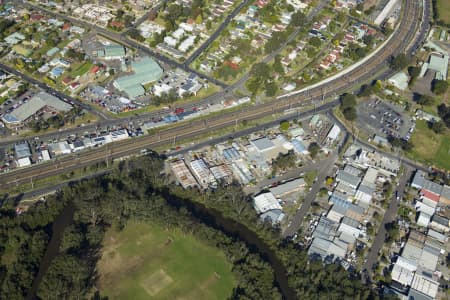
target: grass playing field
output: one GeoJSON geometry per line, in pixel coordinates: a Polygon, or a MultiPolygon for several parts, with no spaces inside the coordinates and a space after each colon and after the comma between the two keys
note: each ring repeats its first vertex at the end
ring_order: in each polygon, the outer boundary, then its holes
{"type": "Polygon", "coordinates": [[[111,229],[106,233],[103,243],[102,257],[97,266],[99,275],[98,286],[104,295],[112,299],[181,299],[185,300],[218,299],[225,299],[230,296],[234,285],[234,278],[231,272],[231,266],[227,261],[224,255],[220,250],[206,245],[190,235],[185,235],[178,230],[167,231],[153,224],[139,223],[129,223],[123,231],[119,232],[111,229]]]}
{"type": "Polygon", "coordinates": [[[436,134],[430,129],[428,127],[425,121],[417,121],[415,131],[411,138],[411,142],[413,143],[414,147],[408,155],[411,158],[422,161],[442,169],[450,170],[450,137],[447,129],[447,134],[436,134]]]}
{"type": "Polygon", "coordinates": [[[439,19],[446,23],[446,24],[450,24],[450,1],[448,0],[437,0],[436,6],[438,11],[439,17],[439,19]]]}

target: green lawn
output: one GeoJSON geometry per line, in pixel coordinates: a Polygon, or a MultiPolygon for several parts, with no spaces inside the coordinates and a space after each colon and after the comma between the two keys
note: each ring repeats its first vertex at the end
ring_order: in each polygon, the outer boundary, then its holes
{"type": "Polygon", "coordinates": [[[81,76],[82,75],[86,73],[92,68],[93,64],[91,61],[87,61],[83,63],[78,67],[72,71],[70,75],[73,77],[81,76]]]}
{"type": "Polygon", "coordinates": [[[411,142],[413,143],[414,147],[407,155],[411,158],[443,169],[450,170],[450,138],[448,130],[447,130],[446,134],[437,134],[427,127],[426,122],[421,120],[416,122],[416,129],[411,138],[411,142]]]}
{"type": "Polygon", "coordinates": [[[450,1],[446,0],[436,0],[436,5],[438,12],[439,16],[439,20],[440,19],[447,24],[450,24],[450,1]]]}
{"type": "Polygon", "coordinates": [[[190,235],[185,235],[178,230],[166,230],[156,225],[144,223],[129,223],[123,231],[119,232],[111,229],[106,233],[103,244],[102,257],[97,266],[99,277],[98,287],[101,289],[102,293],[112,299],[196,299],[225,299],[230,296],[234,285],[234,278],[231,272],[231,266],[221,251],[213,247],[208,246],[190,235]]]}

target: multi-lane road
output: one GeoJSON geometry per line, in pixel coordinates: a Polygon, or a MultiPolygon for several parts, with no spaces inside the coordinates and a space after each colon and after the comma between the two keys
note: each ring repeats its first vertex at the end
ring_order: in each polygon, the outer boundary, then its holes
{"type": "MultiPolygon", "coordinates": [[[[156,134],[128,140],[112,144],[106,147],[98,148],[83,152],[75,156],[62,157],[58,161],[47,164],[42,164],[0,175],[0,189],[5,190],[9,187],[24,182],[29,182],[33,178],[38,178],[66,172],[71,169],[85,166],[105,160],[105,157],[115,158],[131,154],[143,148],[149,148],[172,143],[184,138],[188,138],[204,134],[216,129],[227,127],[244,120],[256,119],[279,112],[313,103],[317,103],[323,99],[335,96],[358,84],[371,78],[385,67],[386,62],[391,56],[408,50],[407,46],[416,41],[415,36],[418,26],[418,22],[422,9],[417,1],[404,1],[405,5],[400,23],[393,37],[375,57],[371,57],[363,67],[355,68],[342,77],[331,80],[322,85],[317,85],[294,96],[256,105],[250,108],[245,108],[239,111],[209,118],[205,121],[193,121],[189,123],[182,123],[175,128],[156,134]]],[[[335,100],[318,107],[322,108],[331,108],[339,103],[335,100]]]]}

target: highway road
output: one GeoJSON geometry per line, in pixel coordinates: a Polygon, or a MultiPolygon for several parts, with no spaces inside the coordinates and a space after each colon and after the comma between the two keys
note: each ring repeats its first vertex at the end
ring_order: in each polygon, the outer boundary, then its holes
{"type": "Polygon", "coordinates": [[[384,215],[383,220],[378,228],[376,236],[369,250],[368,256],[366,261],[363,266],[362,278],[364,282],[370,282],[373,274],[373,270],[372,269],[378,260],[379,253],[382,248],[384,244],[387,233],[386,229],[386,225],[396,220],[397,212],[400,204],[400,200],[397,200],[396,195],[398,195],[399,199],[403,199],[405,189],[408,182],[411,177],[412,171],[411,167],[406,167],[402,175],[389,204],[389,206],[384,215]]]}
{"type": "MultiPolygon", "coordinates": [[[[283,116],[270,122],[257,125],[257,126],[226,134],[226,135],[205,140],[201,142],[189,145],[178,150],[169,151],[165,154],[168,156],[174,156],[197,150],[210,145],[222,143],[232,138],[239,138],[250,134],[256,131],[264,130],[272,127],[278,125],[281,120],[289,120],[303,118],[309,116],[312,111],[305,111],[283,116]]],[[[27,199],[50,193],[55,191],[70,183],[72,181],[67,181],[50,187],[36,189],[21,195],[13,195],[12,198],[19,199],[27,199]]],[[[316,108],[315,112],[320,113],[326,113],[333,106],[333,102],[331,105],[326,105],[316,108]]],[[[60,173],[57,167],[59,161],[54,161],[49,163],[53,165],[56,174],[60,173]]],[[[310,166],[306,166],[303,172],[306,172],[317,165],[310,166]]],[[[68,172],[73,169],[81,167],[77,164],[73,168],[64,170],[64,172],[68,172]]],[[[96,175],[87,175],[81,179],[87,179],[96,175]]],[[[81,153],[73,157],[78,160],[81,153]]],[[[105,154],[112,153],[105,150],[105,154]]],[[[107,156],[106,154],[101,161],[103,161],[107,156]]],[[[128,154],[134,154],[137,152],[131,152],[128,154]]],[[[115,158],[110,156],[107,158],[115,158]]],[[[35,181],[38,177],[34,177],[35,181]]],[[[321,161],[316,164],[319,165],[321,161]]],[[[0,192],[3,191],[1,188],[0,192]]]]}
{"type": "MultiPolygon", "coordinates": [[[[193,121],[189,123],[181,123],[180,126],[154,135],[146,136],[112,144],[110,148],[110,156],[103,148],[99,148],[84,152],[78,160],[73,160],[73,156],[61,157],[60,162],[50,168],[44,164],[16,170],[5,174],[0,175],[0,188],[6,190],[9,186],[23,182],[29,182],[31,177],[47,176],[64,172],[69,168],[74,168],[105,160],[105,156],[118,157],[133,153],[143,148],[150,148],[176,141],[180,138],[185,138],[207,133],[212,129],[224,128],[243,120],[250,120],[313,103],[320,103],[321,99],[333,97],[369,78],[385,67],[385,63],[391,56],[404,51],[406,47],[414,37],[421,8],[415,2],[405,1],[404,15],[398,28],[393,37],[383,50],[375,57],[371,58],[364,67],[355,68],[343,78],[337,78],[326,83],[327,88],[325,94],[322,86],[318,86],[294,96],[256,105],[250,108],[244,108],[240,111],[213,117],[201,122],[193,121]]],[[[339,101],[335,100],[319,107],[331,107],[337,105],[339,101]]]]}
{"type": "MultiPolygon", "coordinates": [[[[411,22],[408,22],[417,14],[410,14],[411,18],[408,20],[403,19],[394,36],[384,50],[380,52],[377,56],[370,59],[363,67],[357,68],[341,78],[337,78],[329,82],[324,82],[313,88],[308,88],[304,91],[296,95],[284,98],[289,98],[293,101],[301,101],[311,100],[318,98],[333,97],[353,86],[359,82],[364,82],[378,73],[380,69],[384,68],[387,61],[391,55],[403,51],[410,39],[411,33],[415,31],[415,26],[411,26],[411,22]],[[319,93],[322,97],[316,97],[319,93]]],[[[92,132],[99,128],[103,128],[128,124],[129,121],[144,122],[159,118],[171,112],[171,109],[162,109],[151,113],[134,116],[124,120],[118,119],[102,121],[95,125],[93,124],[80,129],[71,129],[56,133],[38,136],[43,140],[62,137],[77,133],[82,133],[86,131],[92,132]]],[[[227,93],[236,87],[245,83],[245,77],[230,87],[220,92],[195,103],[191,103],[179,106],[188,111],[195,107],[205,106],[209,104],[214,104],[219,103],[227,97],[227,93]]],[[[19,137],[10,138],[0,143],[0,147],[7,147],[15,142],[23,139],[19,137]]],[[[317,8],[307,17],[312,18],[317,11],[317,8]]],[[[408,12],[416,8],[409,5],[408,12]]],[[[382,77],[386,77],[393,72],[387,72],[382,77]]],[[[322,0],[319,5],[323,5],[327,2],[322,0]]],[[[419,44],[420,40],[416,39],[415,44],[419,44]]]]}

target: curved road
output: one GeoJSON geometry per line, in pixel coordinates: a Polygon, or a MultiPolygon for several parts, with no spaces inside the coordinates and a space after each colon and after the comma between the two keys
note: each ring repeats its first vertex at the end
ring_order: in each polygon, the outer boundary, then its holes
{"type": "MultiPolygon", "coordinates": [[[[118,157],[128,155],[144,148],[153,147],[165,144],[174,143],[181,138],[185,138],[207,133],[212,129],[217,129],[227,127],[243,120],[250,120],[260,118],[266,115],[280,112],[307,104],[316,103],[326,97],[331,97],[353,86],[358,85],[360,80],[370,78],[380,70],[385,67],[385,63],[391,56],[404,51],[413,39],[416,31],[419,8],[416,2],[406,1],[406,6],[404,10],[404,15],[398,28],[390,42],[377,57],[371,58],[365,67],[357,68],[343,78],[338,78],[328,83],[328,93],[324,93],[322,87],[317,87],[294,96],[281,99],[275,102],[269,102],[242,109],[238,112],[226,113],[220,116],[211,117],[204,121],[194,121],[187,123],[182,123],[176,127],[157,134],[131,139],[81,153],[82,157],[78,156],[79,154],[63,157],[56,163],[35,165],[31,167],[14,171],[0,175],[0,188],[5,190],[12,185],[30,181],[32,177],[37,178],[65,172],[72,169],[103,161],[108,157],[118,157]]],[[[338,102],[334,101],[322,106],[336,106],[338,102]]]]}

